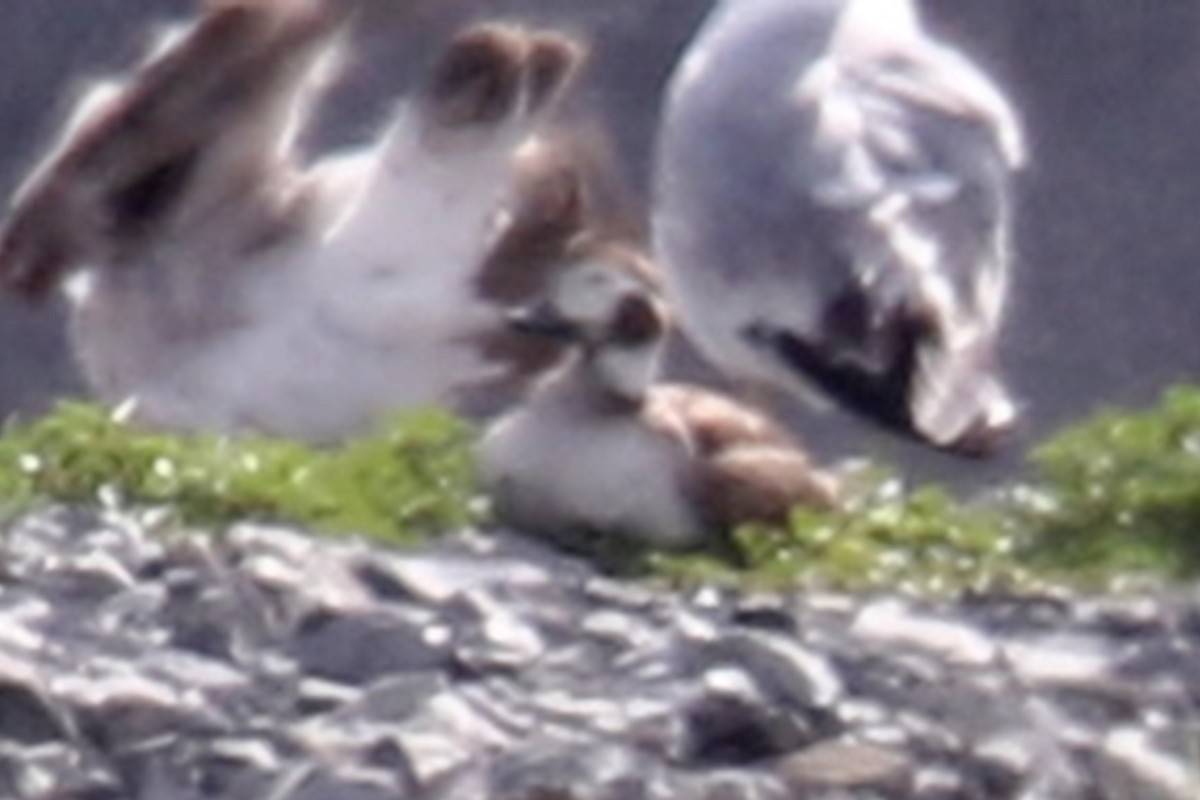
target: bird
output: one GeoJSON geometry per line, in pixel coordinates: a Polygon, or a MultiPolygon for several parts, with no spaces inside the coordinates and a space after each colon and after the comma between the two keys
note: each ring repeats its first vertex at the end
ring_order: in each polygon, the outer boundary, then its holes
{"type": "Polygon", "coordinates": [[[552,30],[495,22],[478,23],[453,35],[413,94],[400,101],[380,134],[365,143],[309,157],[303,136],[347,49],[353,4],[307,0],[209,0],[192,22],[170,32],[128,76],[99,85],[83,97],[57,141],[17,190],[0,235],[0,285],[35,299],[60,290],[68,299],[73,353],[93,394],[114,405],[130,402],[136,422],[171,430],[265,434],[327,444],[361,433],[398,409],[436,405],[462,411],[476,389],[523,367],[489,352],[490,337],[508,335],[501,308],[487,294],[489,275],[519,274],[517,241],[569,235],[580,216],[578,174],[546,154],[558,152],[545,131],[587,53],[581,41],[552,30]]]}
{"type": "Polygon", "coordinates": [[[651,221],[655,256],[664,266],[669,297],[687,337],[718,370],[739,383],[821,406],[835,405],[940,450],[966,456],[987,456],[1008,440],[1021,411],[998,366],[997,349],[1011,277],[1014,177],[1028,159],[1019,113],[996,82],[959,50],[925,32],[913,0],[720,0],[686,48],[667,84],[655,147],[651,221]]]}
{"type": "Polygon", "coordinates": [[[839,485],[832,473],[819,470],[792,436],[762,412],[703,385],[660,380],[660,362],[669,325],[668,311],[661,298],[656,266],[634,245],[583,236],[577,240],[543,298],[512,310],[511,323],[526,335],[559,339],[571,345],[557,367],[541,377],[526,400],[492,422],[479,442],[477,459],[480,481],[499,524],[588,555],[665,550],[707,550],[731,556],[729,532],[744,522],[784,523],[795,506],[829,510],[839,503],[839,485]]]}

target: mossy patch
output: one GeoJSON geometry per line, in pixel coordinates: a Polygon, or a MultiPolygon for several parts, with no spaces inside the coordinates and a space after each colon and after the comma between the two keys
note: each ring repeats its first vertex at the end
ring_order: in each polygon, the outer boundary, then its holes
{"type": "Polygon", "coordinates": [[[471,429],[449,415],[436,412],[409,413],[380,426],[378,433],[327,450],[281,439],[172,434],[134,427],[98,406],[73,402],[60,404],[51,414],[29,423],[10,423],[0,439],[0,500],[10,515],[40,502],[111,502],[133,506],[169,506],[183,524],[213,527],[243,519],[295,522],[326,532],[356,532],[391,542],[408,542],[474,522],[478,515],[470,455],[471,429]]]}
{"type": "Polygon", "coordinates": [[[879,470],[860,479],[860,485],[845,508],[829,514],[796,508],[786,528],[747,524],[732,534],[744,561],[735,572],[717,559],[687,555],[655,555],[651,560],[655,573],[687,583],[703,580],[773,589],[796,585],[842,590],[886,589],[914,594],[938,594],[973,589],[1031,590],[1049,581],[1049,569],[1038,570],[1025,563],[1027,528],[1017,525],[1010,506],[997,498],[971,503],[960,501],[938,486],[925,486],[906,492],[899,479],[879,470]]]}
{"type": "Polygon", "coordinates": [[[1029,590],[1055,584],[1102,590],[1200,578],[1200,388],[1188,386],[1170,389],[1155,408],[1139,412],[1108,410],[1047,440],[1031,453],[1034,477],[1024,484],[999,487],[982,498],[963,501],[934,486],[905,490],[897,478],[881,470],[866,476],[846,509],[829,515],[796,510],[786,529],[747,526],[734,534],[746,563],[736,574],[714,559],[690,556],[659,556],[653,559],[657,571],[675,579],[736,581],[775,586],[799,583],[846,589],[884,588],[922,593],[993,589],[1029,590]]]}
{"type": "Polygon", "coordinates": [[[1145,573],[1183,581],[1200,577],[1200,387],[1182,386],[1168,390],[1155,408],[1142,412],[1109,410],[1059,434],[1037,448],[1032,456],[1041,479],[1018,509],[1021,523],[1033,528],[1028,555],[1031,562],[1096,582],[1112,576],[1145,573]]]}
{"type": "MultiPolygon", "coordinates": [[[[732,534],[740,564],[707,555],[661,555],[631,561],[639,571],[678,581],[710,580],[752,586],[821,586],[843,589],[883,588],[921,593],[1003,588],[1018,591],[1057,583],[1105,589],[1137,578],[1158,583],[1200,577],[1200,387],[1181,387],[1167,391],[1158,407],[1141,412],[1107,411],[1050,439],[1033,451],[1034,478],[1023,484],[997,488],[982,498],[964,501],[935,486],[907,490],[893,474],[877,468],[860,475],[848,507],[832,514],[797,510],[786,528],[748,526],[732,534]]],[[[471,524],[486,524],[485,506],[473,479],[471,427],[443,413],[404,414],[370,435],[327,450],[278,439],[174,435],[135,428],[96,406],[68,402],[40,420],[9,424],[0,440],[0,502],[9,515],[41,502],[108,502],[169,507],[183,524],[215,527],[246,518],[291,522],[322,532],[364,534],[390,543],[408,543],[471,524]]]]}

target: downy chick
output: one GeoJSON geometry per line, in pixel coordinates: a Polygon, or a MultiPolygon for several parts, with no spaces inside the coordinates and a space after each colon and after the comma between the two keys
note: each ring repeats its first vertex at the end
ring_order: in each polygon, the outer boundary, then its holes
{"type": "Polygon", "coordinates": [[[836,504],[836,483],[812,465],[806,455],[784,431],[762,414],[718,393],[699,386],[658,382],[660,356],[668,323],[666,310],[656,293],[657,281],[646,260],[623,246],[582,244],[544,301],[514,313],[513,324],[530,334],[569,341],[573,349],[557,369],[543,378],[526,403],[498,420],[487,433],[480,447],[480,472],[500,520],[509,526],[584,551],[607,551],[615,541],[659,548],[686,548],[713,545],[737,524],[749,521],[780,522],[797,503],[826,509],[836,504]]]}

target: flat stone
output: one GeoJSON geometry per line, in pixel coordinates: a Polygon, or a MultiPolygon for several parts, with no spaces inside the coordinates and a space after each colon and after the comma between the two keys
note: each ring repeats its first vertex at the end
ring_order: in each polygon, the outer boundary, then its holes
{"type": "Polygon", "coordinates": [[[383,771],[349,767],[335,769],[318,767],[303,767],[281,778],[266,796],[274,800],[398,800],[403,789],[392,776],[383,771]]]}
{"type": "Polygon", "coordinates": [[[871,790],[883,793],[887,796],[893,794],[900,795],[910,790],[915,767],[911,758],[903,750],[862,742],[833,740],[818,743],[780,759],[775,767],[775,772],[791,790],[801,795],[814,789],[871,790]]]}
{"type": "Polygon", "coordinates": [[[74,734],[68,716],[47,690],[36,661],[0,651],[0,742],[31,745],[70,738],[74,734]]]}
{"type": "Polygon", "coordinates": [[[1200,770],[1193,759],[1186,760],[1169,756],[1156,747],[1152,736],[1145,731],[1134,727],[1121,727],[1110,731],[1105,738],[1096,767],[1109,790],[1117,797],[1125,796],[1158,800],[1194,800],[1200,781],[1200,770]]]}
{"type": "Polygon", "coordinates": [[[706,656],[710,663],[717,664],[729,663],[737,664],[751,674],[766,696],[793,709],[827,709],[843,696],[844,688],[841,678],[826,657],[791,638],[770,633],[736,629],[721,636],[707,649],[706,656]]]}
{"type": "Polygon", "coordinates": [[[547,651],[547,644],[536,627],[530,623],[524,615],[482,591],[468,590],[457,595],[444,611],[452,618],[464,616],[475,623],[460,627],[461,634],[457,637],[456,651],[460,660],[474,668],[487,670],[491,668],[512,669],[526,665],[542,656],[547,651]]]}
{"type": "Polygon", "coordinates": [[[1130,797],[1175,799],[1196,782],[1194,725],[1200,644],[1188,625],[1200,595],[1140,600],[970,598],[937,600],[798,593],[742,595],[726,588],[677,593],[646,583],[624,583],[510,536],[456,535],[411,553],[377,550],[361,542],[325,542],[282,527],[243,526],[233,539],[166,537],[156,543],[136,516],[112,511],[60,513],[25,521],[15,542],[0,536],[0,552],[15,546],[17,571],[0,579],[0,797],[69,797],[73,800],[293,800],[416,797],[462,800],[959,800],[963,797],[1086,800],[1117,790],[1130,797]],[[93,564],[115,565],[123,577],[89,601],[69,584],[55,583],[91,547],[93,564]]]}
{"type": "Polygon", "coordinates": [[[120,783],[113,774],[77,747],[59,742],[22,746],[0,741],[0,787],[5,793],[0,796],[18,798],[93,798],[103,800],[122,798],[120,783]]]}
{"type": "Polygon", "coordinates": [[[198,693],[190,693],[165,681],[139,674],[131,669],[106,665],[101,668],[55,680],[50,683],[50,691],[65,702],[79,721],[83,732],[92,739],[106,747],[152,740],[165,735],[176,735],[186,731],[222,733],[228,724],[223,708],[208,704],[198,693]]]}
{"type": "Polygon", "coordinates": [[[204,797],[225,798],[253,798],[266,797],[271,788],[276,785],[287,768],[287,761],[281,756],[275,743],[264,737],[236,736],[214,739],[198,749],[189,759],[197,789],[204,797]]]}
{"type": "Polygon", "coordinates": [[[693,699],[684,710],[686,746],[682,760],[686,764],[723,766],[755,764],[801,746],[815,736],[812,725],[801,715],[777,706],[765,698],[748,682],[747,689],[734,691],[723,688],[707,688],[693,699]]]}
{"type": "Polygon", "coordinates": [[[870,603],[857,614],[852,629],[856,636],[897,647],[904,646],[935,653],[953,663],[961,665],[981,665],[991,661],[997,656],[997,647],[987,636],[968,624],[927,614],[915,613],[905,601],[893,597],[870,603]]]}
{"type": "Polygon", "coordinates": [[[312,612],[299,622],[289,652],[304,672],[333,681],[356,684],[364,684],[386,675],[403,672],[428,670],[447,664],[449,649],[426,636],[422,619],[413,620],[390,608],[341,613],[320,609],[312,612]]]}

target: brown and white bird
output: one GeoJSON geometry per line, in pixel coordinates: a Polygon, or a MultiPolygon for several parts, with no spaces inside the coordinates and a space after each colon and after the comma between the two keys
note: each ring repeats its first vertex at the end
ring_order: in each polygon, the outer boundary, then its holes
{"type": "Polygon", "coordinates": [[[1017,115],[998,87],[962,54],[923,32],[913,0],[721,0],[682,59],[669,85],[657,149],[654,207],[655,253],[665,264],[671,301],[689,338],[728,376],[812,397],[814,387],[844,406],[946,450],[975,453],[993,449],[1013,425],[1018,412],[999,374],[994,355],[1010,278],[1011,175],[1026,159],[1017,115]]]}
{"type": "Polygon", "coordinates": [[[663,548],[686,548],[711,544],[740,522],[783,520],[796,504],[824,508],[835,505],[835,481],[815,468],[793,439],[763,415],[712,390],[692,385],[658,382],[659,363],[668,323],[666,311],[656,292],[656,279],[645,258],[622,246],[582,243],[544,301],[513,313],[513,323],[525,333],[570,341],[573,350],[558,368],[544,377],[527,401],[493,423],[480,445],[479,470],[500,521],[518,530],[545,537],[575,549],[605,551],[606,543],[631,543],[663,548]]]}
{"type": "Polygon", "coordinates": [[[111,403],[133,398],[139,420],[164,427],[221,431],[254,431],[324,442],[356,433],[392,409],[431,404],[465,405],[474,388],[510,376],[508,363],[487,349],[490,335],[507,336],[499,306],[487,294],[487,274],[517,238],[569,228],[578,211],[569,174],[547,179],[536,137],[582,59],[582,47],[558,33],[494,24],[471,28],[451,40],[420,90],[401,104],[381,137],[365,146],[307,161],[298,142],[345,39],[350,4],[315,0],[212,0],[193,24],[171,36],[125,80],[99,88],[85,98],[57,144],[20,188],[0,238],[0,282],[34,296],[67,285],[74,352],[94,392],[111,403]],[[546,200],[524,195],[535,184],[546,200]]]}

